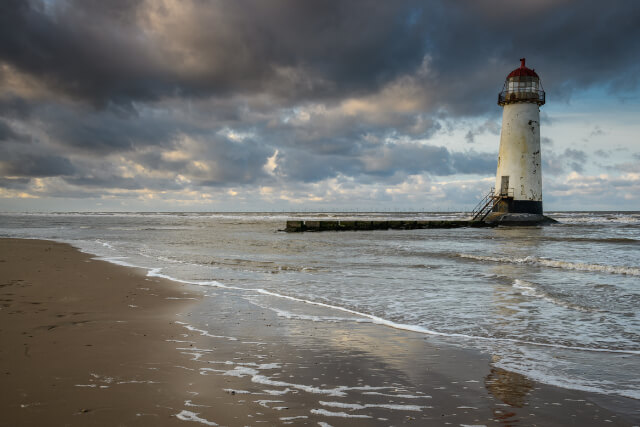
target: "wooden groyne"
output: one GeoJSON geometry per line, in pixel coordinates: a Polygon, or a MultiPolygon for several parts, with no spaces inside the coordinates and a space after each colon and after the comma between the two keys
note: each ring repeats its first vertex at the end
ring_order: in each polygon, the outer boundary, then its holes
{"type": "Polygon", "coordinates": [[[380,230],[397,229],[402,230],[425,229],[440,229],[453,228],[472,227],[476,228],[483,227],[494,227],[496,224],[481,221],[467,220],[288,220],[284,231],[289,232],[308,232],[331,231],[349,231],[380,230]]]}

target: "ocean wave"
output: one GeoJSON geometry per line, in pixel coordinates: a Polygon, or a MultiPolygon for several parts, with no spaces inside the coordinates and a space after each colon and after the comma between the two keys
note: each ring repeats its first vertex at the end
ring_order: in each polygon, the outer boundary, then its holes
{"type": "Polygon", "coordinates": [[[579,213],[574,215],[570,214],[559,214],[553,216],[557,219],[563,224],[575,224],[579,225],[592,224],[614,224],[633,225],[640,224],[640,214],[636,213],[605,213],[600,212],[596,213],[579,213]]]}
{"type": "Polygon", "coordinates": [[[538,369],[536,365],[517,363],[516,364],[503,361],[494,362],[494,366],[509,371],[518,373],[538,382],[558,387],[567,389],[584,391],[590,393],[595,393],[621,396],[633,399],[640,400],[640,391],[628,388],[617,388],[613,390],[603,387],[601,383],[595,382],[581,381],[574,377],[564,377],[552,374],[546,373],[538,369]]]}
{"type": "Polygon", "coordinates": [[[487,342],[506,343],[544,347],[557,348],[579,351],[630,354],[640,355],[640,350],[600,348],[577,346],[521,340],[514,338],[505,338],[463,334],[457,333],[446,333],[433,330],[417,325],[399,323],[369,314],[343,307],[280,294],[263,289],[242,289],[246,291],[253,291],[261,294],[327,308],[340,311],[370,319],[372,323],[387,326],[396,329],[419,333],[429,335],[451,338],[458,338],[468,340],[475,340],[487,342]]]}
{"type": "MultiPolygon", "coordinates": [[[[640,355],[640,350],[599,348],[527,341],[514,338],[505,338],[442,332],[429,329],[420,325],[404,324],[385,319],[381,317],[361,312],[348,308],[316,301],[309,300],[279,293],[260,288],[248,288],[226,285],[216,281],[197,281],[180,279],[161,273],[162,268],[152,268],[148,270],[147,276],[163,278],[177,282],[207,287],[213,287],[244,292],[253,292],[259,294],[321,307],[346,313],[367,319],[372,323],[402,330],[428,335],[459,339],[484,341],[500,343],[500,342],[543,347],[558,348],[580,351],[629,354],[640,355]]],[[[115,258],[101,258],[107,261],[117,264],[130,267],[140,267],[115,258]]],[[[308,320],[323,320],[315,317],[308,320]]]]}
{"type": "MultiPolygon", "coordinates": [[[[500,343],[501,342],[582,351],[629,354],[640,355],[640,350],[599,348],[576,346],[520,340],[515,338],[504,338],[441,332],[429,329],[419,325],[405,324],[396,322],[341,306],[286,295],[260,288],[249,288],[227,285],[214,280],[208,281],[181,279],[162,273],[162,268],[149,268],[124,261],[127,257],[99,257],[95,258],[126,267],[142,268],[147,270],[147,276],[162,278],[177,282],[199,286],[241,291],[242,293],[250,292],[316,306],[351,314],[368,320],[372,323],[407,331],[428,335],[469,340],[500,343]]],[[[532,263],[541,261],[556,262],[549,260],[545,260],[528,257],[520,259],[514,258],[485,257],[466,254],[458,254],[459,257],[468,258],[484,261],[519,263],[527,262],[532,263]]],[[[640,269],[630,269],[635,271],[621,273],[640,276],[640,269]]],[[[323,319],[315,317],[311,320],[321,321],[323,319]]],[[[596,265],[596,267],[610,267],[596,265]]],[[[560,264],[572,264],[563,262],[560,264]]]]}
{"type": "Polygon", "coordinates": [[[590,312],[599,311],[590,308],[568,302],[552,296],[546,292],[542,290],[535,284],[521,279],[516,279],[512,285],[513,288],[520,290],[522,295],[543,299],[553,304],[583,312],[590,312]]]}
{"type": "Polygon", "coordinates": [[[541,258],[530,256],[521,258],[513,257],[494,257],[460,253],[456,256],[463,258],[471,259],[479,261],[486,261],[502,263],[521,264],[525,264],[564,269],[571,270],[609,273],[614,274],[619,274],[635,276],[640,276],[640,268],[625,266],[616,266],[597,264],[580,263],[564,261],[559,261],[545,258],[541,258]]]}
{"type": "Polygon", "coordinates": [[[569,237],[565,236],[561,237],[556,237],[546,236],[540,240],[559,242],[573,242],[607,244],[640,244],[640,240],[635,239],[631,238],[619,237],[602,238],[586,237],[569,237]]]}

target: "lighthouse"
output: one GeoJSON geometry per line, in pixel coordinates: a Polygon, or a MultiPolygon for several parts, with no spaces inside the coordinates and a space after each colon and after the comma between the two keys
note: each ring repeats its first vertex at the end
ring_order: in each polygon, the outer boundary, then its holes
{"type": "Polygon", "coordinates": [[[487,212],[485,222],[516,223],[528,224],[542,222],[555,222],[543,215],[541,160],[540,143],[540,118],[539,107],[545,104],[545,94],[538,75],[534,70],[527,67],[522,57],[520,66],[507,75],[502,91],[498,94],[498,103],[503,109],[502,124],[495,186],[488,198],[492,201],[490,211],[487,212]]]}

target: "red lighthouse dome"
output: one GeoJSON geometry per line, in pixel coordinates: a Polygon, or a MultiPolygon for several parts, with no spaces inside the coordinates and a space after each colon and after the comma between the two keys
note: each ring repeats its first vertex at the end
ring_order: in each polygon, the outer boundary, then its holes
{"type": "Polygon", "coordinates": [[[525,66],[525,58],[520,58],[521,65],[510,73],[507,77],[502,90],[499,95],[498,100],[498,104],[502,106],[515,103],[534,103],[540,106],[545,103],[545,93],[542,87],[538,74],[533,70],[525,66]]]}
{"type": "Polygon", "coordinates": [[[525,58],[521,58],[520,60],[521,62],[521,66],[512,71],[507,77],[507,79],[514,77],[521,77],[525,76],[534,77],[539,79],[539,77],[535,71],[526,67],[525,64],[525,58]]]}

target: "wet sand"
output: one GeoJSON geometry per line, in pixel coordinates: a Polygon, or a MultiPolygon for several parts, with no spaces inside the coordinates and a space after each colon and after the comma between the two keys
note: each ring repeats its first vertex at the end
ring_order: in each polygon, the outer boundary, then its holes
{"type": "Polygon", "coordinates": [[[218,288],[201,288],[146,276],[145,271],[101,262],[64,244],[33,240],[0,239],[0,426],[45,425],[229,425],[402,425],[639,425],[638,401],[604,396],[543,385],[493,366],[490,356],[451,347],[436,338],[367,323],[319,322],[283,317],[260,307],[260,297],[244,297],[236,291],[218,288]]]}

